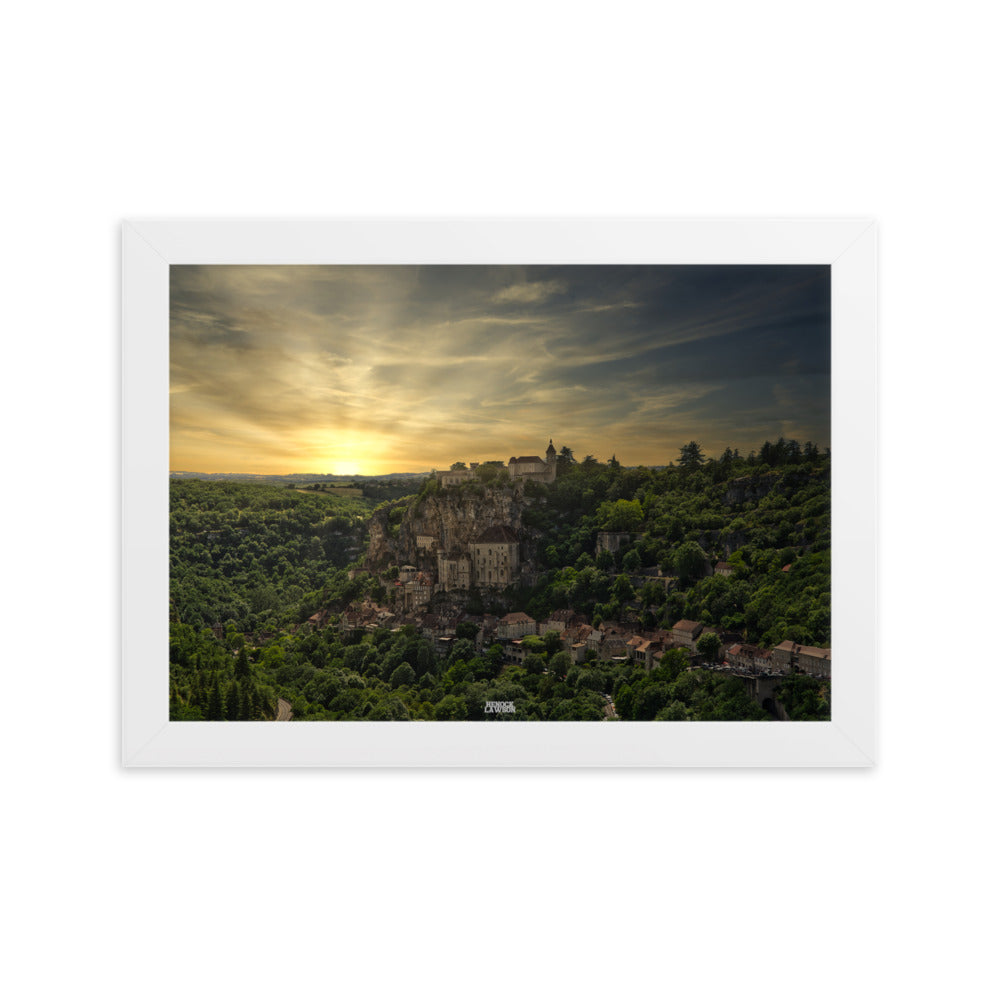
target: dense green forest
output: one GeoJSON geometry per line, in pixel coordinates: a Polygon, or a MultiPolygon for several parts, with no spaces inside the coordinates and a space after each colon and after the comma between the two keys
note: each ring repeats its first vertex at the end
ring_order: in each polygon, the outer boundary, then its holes
{"type": "Polygon", "coordinates": [[[197,627],[232,622],[241,633],[270,630],[306,619],[324,598],[325,590],[340,580],[336,571],[361,555],[365,537],[365,524],[374,504],[366,500],[252,484],[173,479],[170,484],[170,564],[172,620],[197,627]]]}
{"type": "MultiPolygon", "coordinates": [[[[237,483],[187,480],[171,482],[171,717],[177,719],[273,719],[279,696],[290,701],[296,719],[730,720],[771,718],[736,677],[692,666],[687,651],[671,649],[655,669],[619,662],[573,663],[554,634],[533,638],[524,664],[506,664],[500,644],[476,652],[476,624],[465,622],[446,657],[413,626],[340,632],[336,614],[361,597],[384,601],[386,580],[346,568],[358,564],[374,499],[237,483]],[[514,701],[514,714],[484,715],[486,701],[514,701]],[[323,608],[334,614],[325,628],[302,627],[308,617],[323,608]]],[[[495,610],[524,610],[537,619],[568,606],[596,622],[632,619],[640,629],[668,628],[683,617],[769,647],[786,639],[822,647],[830,644],[830,457],[812,446],[781,440],[745,457],[729,449],[718,459],[706,459],[693,441],[669,467],[630,468],[561,450],[558,479],[551,485],[528,483],[524,521],[538,571],[537,585],[494,595],[495,610]],[[618,552],[594,554],[598,531],[629,532],[629,540],[618,552]],[[728,562],[729,576],[712,572],[720,558],[728,562]]],[[[791,719],[829,719],[829,684],[796,673],[775,693],[791,719]]],[[[504,487],[502,471],[490,484],[479,478],[447,489],[428,478],[419,494],[504,487]]],[[[482,595],[471,594],[467,611],[482,611],[482,595]]]]}
{"type": "MultiPolygon", "coordinates": [[[[503,665],[503,651],[498,643],[476,656],[472,639],[460,639],[446,658],[436,657],[431,641],[421,637],[413,626],[340,637],[333,627],[271,639],[251,659],[239,633],[229,632],[220,643],[211,632],[177,624],[171,630],[171,717],[175,719],[246,720],[272,718],[278,696],[288,698],[298,720],[602,720],[613,702],[620,718],[628,720],[766,720],[770,715],[748,696],[741,680],[703,669],[688,670],[688,654],[678,649],[665,654],[663,665],[648,672],[640,665],[597,663],[574,665],[565,651],[529,656],[523,665],[503,665]],[[486,701],[512,701],[517,707],[516,714],[486,715],[486,701]]],[[[796,675],[793,719],[823,718],[822,686],[814,679],[796,675]]]]}
{"type": "Polygon", "coordinates": [[[780,440],[745,458],[728,449],[719,460],[705,460],[694,441],[682,451],[680,464],[663,469],[623,468],[614,461],[602,465],[588,456],[580,464],[564,453],[563,472],[549,488],[529,483],[528,491],[544,500],[527,512],[525,523],[543,534],[538,558],[547,571],[541,585],[521,595],[526,610],[536,619],[557,608],[570,606],[600,620],[617,619],[628,601],[641,602],[643,626],[668,628],[682,617],[741,633],[745,641],[771,646],[787,639],[816,646],[830,644],[830,459],[813,447],[780,440]],[[630,532],[633,540],[616,552],[594,555],[594,540],[598,531],[630,532]],[[656,566],[670,582],[668,593],[661,577],[638,582],[636,574],[656,566]],[[712,568],[720,559],[729,563],[730,575],[713,575],[712,568]]]}

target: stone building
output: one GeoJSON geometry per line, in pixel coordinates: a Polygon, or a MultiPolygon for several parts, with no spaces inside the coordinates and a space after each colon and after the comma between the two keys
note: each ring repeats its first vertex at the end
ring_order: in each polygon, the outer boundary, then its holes
{"type": "Polygon", "coordinates": [[[640,636],[632,639],[638,638],[638,643],[631,640],[628,645],[630,659],[637,664],[642,664],[648,672],[652,668],[654,655],[663,650],[663,641],[645,638],[640,636]]]}
{"type": "MultiPolygon", "coordinates": [[[[548,617],[546,621],[539,623],[539,634],[544,634],[551,631],[561,633],[573,623],[578,617],[572,609],[559,609],[552,612],[548,617]]],[[[581,617],[580,622],[584,621],[581,617]]]]}
{"type": "Polygon", "coordinates": [[[547,483],[555,482],[556,474],[556,464],[557,454],[551,439],[544,459],[534,456],[511,457],[508,463],[508,473],[513,481],[535,481],[547,483]]]}
{"type": "Polygon", "coordinates": [[[817,678],[830,678],[832,653],[831,649],[797,644],[790,640],[786,640],[772,649],[772,661],[781,666],[781,672],[786,673],[796,670],[817,678]]]}
{"type": "Polygon", "coordinates": [[[535,620],[523,612],[513,612],[501,618],[497,625],[496,635],[498,639],[519,639],[526,635],[536,635],[537,626],[535,620]]]}
{"type": "Polygon", "coordinates": [[[471,546],[471,555],[474,578],[476,585],[482,587],[502,587],[513,583],[518,574],[520,564],[519,555],[519,543],[516,533],[507,525],[494,525],[481,532],[471,546]]]}
{"type": "Polygon", "coordinates": [[[469,554],[459,551],[453,551],[449,553],[439,550],[437,558],[438,564],[438,574],[437,587],[438,591],[469,590],[472,584],[472,562],[469,554]]]}
{"type": "Polygon", "coordinates": [[[435,535],[425,532],[416,532],[416,546],[419,551],[434,551],[438,546],[438,539],[435,535]]]}
{"type": "Polygon", "coordinates": [[[779,673],[791,673],[796,663],[796,659],[797,645],[790,640],[786,640],[773,648],[772,653],[772,662],[779,673]]]}
{"type": "MultiPolygon", "coordinates": [[[[412,574],[401,572],[400,577],[395,583],[402,595],[403,608],[408,611],[413,611],[426,607],[430,600],[434,590],[434,585],[428,574],[413,570],[412,574]]],[[[413,567],[407,567],[408,571],[413,567]]]]}
{"type": "Polygon", "coordinates": [[[474,469],[465,468],[463,469],[440,471],[435,473],[436,477],[442,486],[447,486],[460,485],[464,482],[471,480],[474,474],[474,469]]]}
{"type": "Polygon", "coordinates": [[[671,637],[673,641],[682,645],[692,650],[696,649],[696,642],[698,637],[703,630],[704,626],[699,622],[688,620],[681,620],[674,625],[671,631],[671,637]]]}
{"type": "Polygon", "coordinates": [[[726,651],[726,661],[733,668],[743,673],[768,675],[774,671],[774,666],[770,652],[754,645],[746,643],[737,643],[730,646],[726,651]]]}
{"type": "MultiPolygon", "coordinates": [[[[516,457],[512,456],[507,464],[508,473],[513,481],[525,481],[532,480],[547,483],[553,482],[556,477],[557,453],[551,438],[544,458],[534,455],[516,457]]],[[[470,462],[468,468],[453,469],[437,471],[435,475],[439,483],[444,487],[459,485],[473,479],[480,463],[470,462]]],[[[499,462],[487,464],[503,464],[499,462]]]]}
{"type": "Polygon", "coordinates": [[[815,677],[828,679],[831,675],[831,649],[808,646],[799,646],[797,654],[799,669],[806,674],[815,677]]]}

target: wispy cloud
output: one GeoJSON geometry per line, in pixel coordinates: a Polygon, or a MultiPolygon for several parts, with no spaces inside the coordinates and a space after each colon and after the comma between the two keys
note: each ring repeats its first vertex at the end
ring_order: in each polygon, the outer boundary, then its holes
{"type": "Polygon", "coordinates": [[[627,464],[667,462],[693,436],[711,453],[732,444],[746,450],[782,433],[829,443],[829,272],[826,268],[488,267],[176,267],[171,268],[171,466],[198,470],[381,472],[442,466],[457,458],[484,459],[543,449],[550,436],[581,454],[616,455],[627,464]]]}
{"type": "Polygon", "coordinates": [[[490,299],[494,303],[539,304],[554,296],[565,293],[567,286],[565,282],[557,280],[527,282],[509,285],[496,292],[490,299]]]}

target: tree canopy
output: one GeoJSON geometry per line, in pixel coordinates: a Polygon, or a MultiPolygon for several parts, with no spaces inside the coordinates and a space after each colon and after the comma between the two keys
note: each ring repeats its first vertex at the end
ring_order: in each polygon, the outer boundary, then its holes
{"type": "Polygon", "coordinates": [[[680,449],[679,463],[682,468],[687,469],[693,469],[702,465],[705,459],[701,448],[696,441],[691,441],[680,449]]]}

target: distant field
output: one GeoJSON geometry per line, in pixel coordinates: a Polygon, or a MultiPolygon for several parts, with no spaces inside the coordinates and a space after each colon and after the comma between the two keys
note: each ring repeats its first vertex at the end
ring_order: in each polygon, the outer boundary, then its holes
{"type": "Polygon", "coordinates": [[[337,486],[326,486],[318,490],[300,488],[296,491],[311,494],[316,494],[316,493],[339,496],[360,498],[364,495],[362,489],[357,487],[337,486]]]}

